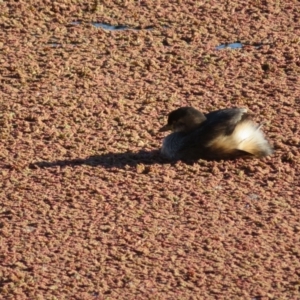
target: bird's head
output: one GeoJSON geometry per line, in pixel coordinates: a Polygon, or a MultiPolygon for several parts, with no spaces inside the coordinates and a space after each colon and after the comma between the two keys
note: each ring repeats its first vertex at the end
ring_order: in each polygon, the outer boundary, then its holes
{"type": "Polygon", "coordinates": [[[168,114],[168,120],[167,124],[162,127],[159,131],[162,132],[170,130],[174,132],[187,132],[191,131],[196,128],[202,123],[207,119],[204,115],[204,114],[192,107],[182,107],[180,108],[175,110],[168,114]]]}

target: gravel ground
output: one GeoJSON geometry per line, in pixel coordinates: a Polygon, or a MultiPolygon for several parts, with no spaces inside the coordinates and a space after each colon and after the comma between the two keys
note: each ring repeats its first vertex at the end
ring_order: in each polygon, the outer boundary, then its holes
{"type": "Polygon", "coordinates": [[[279,299],[300,299],[300,207],[299,201],[300,153],[299,117],[300,113],[300,3],[296,1],[84,1],[69,0],[55,1],[0,1],[0,78],[0,299],[82,299],[243,299],[256,300],[279,299]],[[261,160],[209,161],[201,160],[193,165],[163,161],[158,152],[164,135],[157,131],[165,123],[167,113],[183,105],[191,105],[205,112],[232,106],[247,107],[256,121],[264,123],[263,130],[275,149],[274,155],[261,160]],[[220,44],[242,42],[242,49],[216,49],[220,44]],[[103,29],[103,24],[127,26],[113,28],[103,29]]]}

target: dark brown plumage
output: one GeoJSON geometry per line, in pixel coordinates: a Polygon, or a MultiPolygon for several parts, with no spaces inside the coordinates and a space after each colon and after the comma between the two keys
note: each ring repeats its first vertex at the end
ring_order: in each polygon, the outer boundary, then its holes
{"type": "Polygon", "coordinates": [[[170,159],[195,160],[202,158],[207,159],[231,159],[241,157],[263,157],[272,154],[273,150],[261,131],[259,126],[252,121],[246,109],[242,108],[231,108],[214,111],[205,115],[199,111],[192,107],[183,107],[171,112],[168,116],[168,123],[159,130],[164,131],[170,130],[174,131],[164,139],[161,151],[163,155],[170,159]]]}

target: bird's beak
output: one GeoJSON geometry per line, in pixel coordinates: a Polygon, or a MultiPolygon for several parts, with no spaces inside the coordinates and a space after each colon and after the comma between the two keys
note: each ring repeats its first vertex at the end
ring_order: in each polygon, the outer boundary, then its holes
{"type": "Polygon", "coordinates": [[[161,129],[160,127],[159,132],[164,132],[165,131],[172,130],[172,126],[168,124],[164,125],[161,129]]]}

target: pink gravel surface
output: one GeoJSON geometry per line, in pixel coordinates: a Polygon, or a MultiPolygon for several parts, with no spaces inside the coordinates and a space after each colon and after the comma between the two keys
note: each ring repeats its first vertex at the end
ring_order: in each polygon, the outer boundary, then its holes
{"type": "Polygon", "coordinates": [[[0,2],[0,225],[0,299],[247,299],[256,300],[279,299],[300,299],[300,210],[299,189],[300,41],[300,1],[119,1],[20,1],[0,2]],[[275,148],[274,155],[264,159],[209,162],[201,160],[191,165],[182,162],[172,163],[163,160],[157,151],[164,136],[157,131],[166,121],[167,112],[184,105],[191,105],[205,112],[232,106],[247,107],[256,121],[264,123],[264,131],[275,148]],[[109,31],[94,27],[92,22],[122,25],[142,30],[109,31]],[[215,46],[236,41],[243,43],[243,49],[216,51],[215,46]]]}

